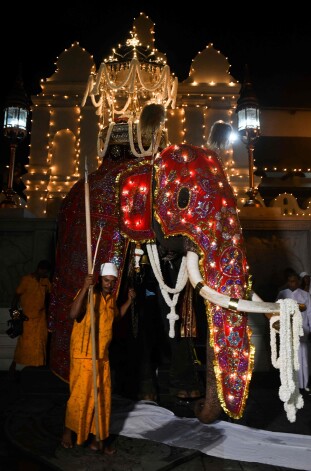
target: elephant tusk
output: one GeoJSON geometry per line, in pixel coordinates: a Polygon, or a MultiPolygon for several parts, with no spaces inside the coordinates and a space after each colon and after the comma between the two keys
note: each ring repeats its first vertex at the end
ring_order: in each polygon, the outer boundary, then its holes
{"type": "Polygon", "coordinates": [[[252,301],[259,302],[264,302],[256,293],[252,291],[251,293],[251,297],[252,301]]]}
{"type": "Polygon", "coordinates": [[[199,258],[197,254],[191,251],[187,251],[187,267],[189,279],[193,287],[198,290],[200,295],[206,300],[222,307],[228,309],[249,313],[272,314],[276,314],[280,313],[280,303],[274,303],[261,301],[261,298],[255,293],[253,293],[252,297],[254,301],[239,299],[233,299],[226,295],[222,294],[211,288],[210,288],[205,284],[203,279],[199,270],[199,258]]]}

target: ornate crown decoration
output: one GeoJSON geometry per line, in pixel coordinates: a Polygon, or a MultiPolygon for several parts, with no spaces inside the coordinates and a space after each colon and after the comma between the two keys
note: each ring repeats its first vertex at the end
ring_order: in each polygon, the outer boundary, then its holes
{"type": "MultiPolygon", "coordinates": [[[[135,30],[130,32],[131,36],[124,45],[119,45],[117,49],[113,49],[111,55],[101,63],[97,73],[92,73],[89,78],[82,103],[83,107],[90,96],[93,105],[97,108],[96,114],[100,116],[100,129],[98,137],[98,157],[104,157],[110,144],[126,140],[134,156],[139,157],[156,153],[166,131],[163,124],[159,129],[155,137],[146,143],[142,137],[139,122],[141,111],[146,104],[162,104],[166,110],[169,106],[175,109],[178,83],[178,79],[171,74],[169,67],[166,63],[165,56],[149,46],[143,46],[137,36],[135,30]],[[124,129],[127,128],[127,137],[124,129]]],[[[167,143],[167,136],[164,141],[167,143]]]]}

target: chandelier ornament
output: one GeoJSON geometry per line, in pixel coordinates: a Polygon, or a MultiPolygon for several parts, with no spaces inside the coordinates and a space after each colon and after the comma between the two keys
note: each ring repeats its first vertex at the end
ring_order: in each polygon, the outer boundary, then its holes
{"type": "Polygon", "coordinates": [[[90,75],[82,102],[83,107],[89,96],[97,114],[100,118],[100,128],[97,147],[99,157],[104,157],[111,139],[122,129],[122,133],[127,129],[125,140],[129,143],[132,153],[137,157],[150,155],[151,148],[155,154],[158,150],[154,146],[155,141],[158,147],[164,139],[165,147],[168,143],[166,130],[164,125],[160,127],[152,145],[150,141],[144,144],[139,125],[139,120],[142,109],[147,104],[162,104],[166,111],[167,107],[175,108],[178,84],[178,79],[171,74],[170,69],[161,55],[157,55],[157,50],[141,44],[136,33],[131,32],[131,38],[127,40],[125,45],[113,50],[113,54],[102,62],[97,72],[90,75]],[[119,131],[115,126],[119,126],[119,131]]]}

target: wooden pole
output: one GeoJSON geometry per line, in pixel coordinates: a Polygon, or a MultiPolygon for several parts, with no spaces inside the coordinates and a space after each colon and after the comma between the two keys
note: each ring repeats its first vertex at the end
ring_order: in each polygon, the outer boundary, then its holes
{"type": "Polygon", "coordinates": [[[97,242],[94,256],[92,267],[92,273],[93,275],[94,271],[97,255],[99,244],[100,241],[103,228],[104,227],[100,227],[100,231],[97,242]]]}
{"type": "MultiPolygon", "coordinates": [[[[96,440],[100,443],[99,424],[98,401],[97,376],[97,370],[96,365],[97,361],[96,348],[95,322],[94,307],[93,290],[93,286],[90,286],[88,296],[90,311],[91,335],[92,357],[93,381],[94,398],[95,418],[96,440]]],[[[85,205],[86,227],[87,258],[88,266],[88,273],[93,274],[92,252],[91,235],[90,201],[89,192],[88,172],[87,161],[87,156],[85,162],[85,205]]]]}

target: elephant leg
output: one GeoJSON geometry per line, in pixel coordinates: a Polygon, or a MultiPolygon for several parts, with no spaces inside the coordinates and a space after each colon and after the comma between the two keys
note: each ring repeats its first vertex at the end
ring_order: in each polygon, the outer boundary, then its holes
{"type": "Polygon", "coordinates": [[[205,398],[200,399],[195,403],[194,407],[194,411],[197,418],[203,423],[211,423],[217,420],[221,414],[222,410],[218,397],[217,390],[216,379],[213,365],[214,359],[214,352],[212,348],[209,343],[209,339],[207,339],[207,350],[206,355],[207,359],[206,364],[206,391],[205,398]]]}

